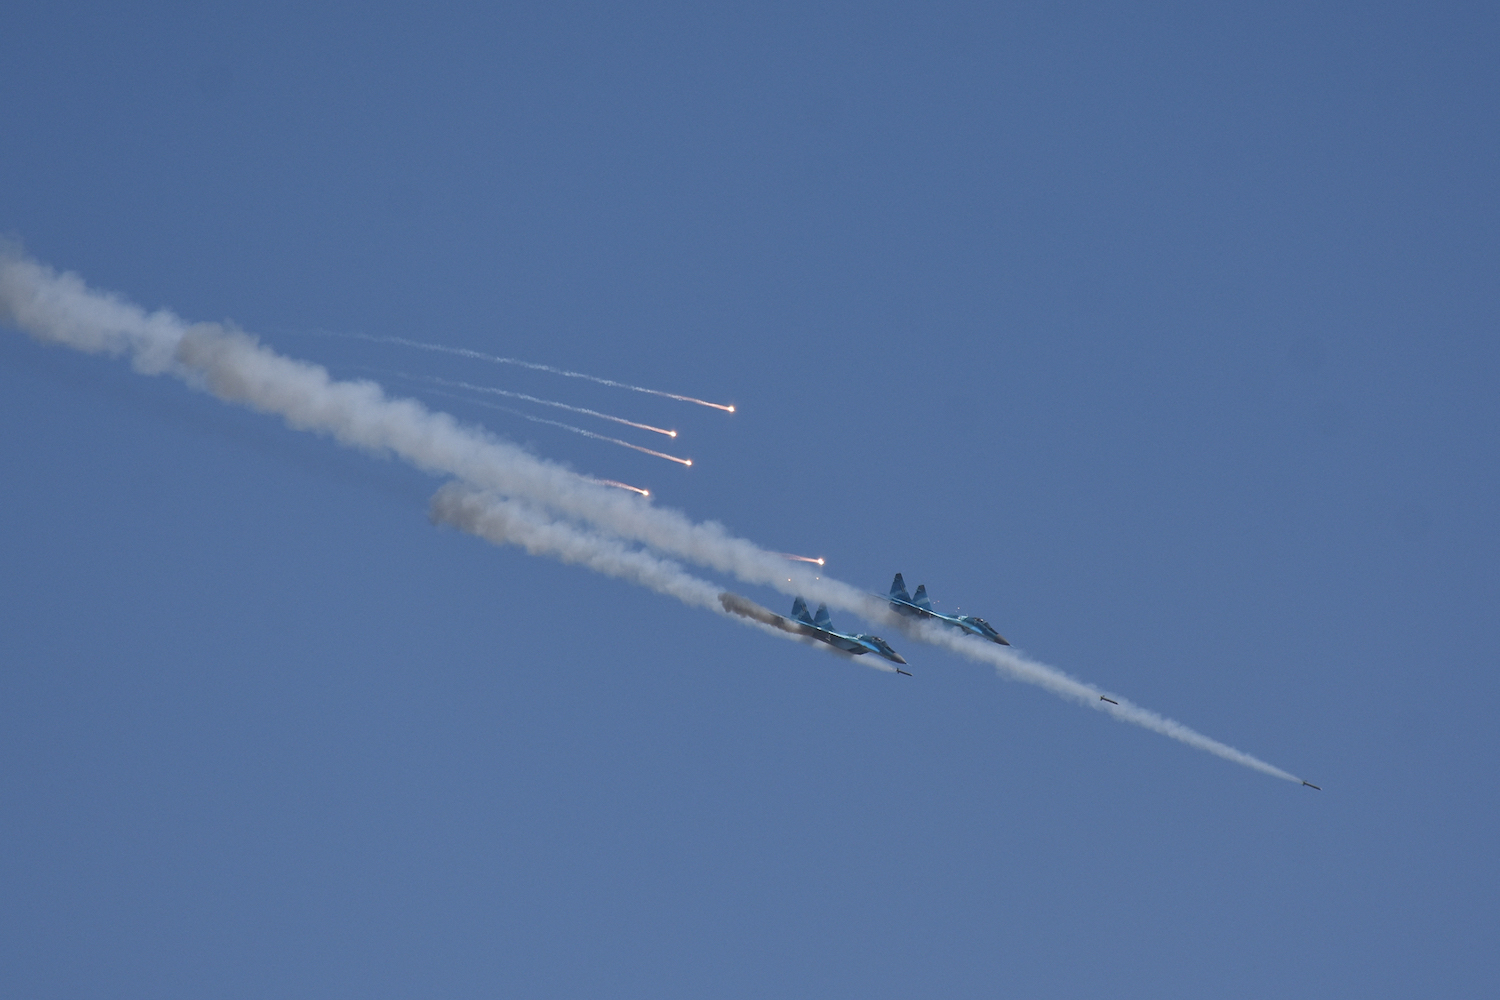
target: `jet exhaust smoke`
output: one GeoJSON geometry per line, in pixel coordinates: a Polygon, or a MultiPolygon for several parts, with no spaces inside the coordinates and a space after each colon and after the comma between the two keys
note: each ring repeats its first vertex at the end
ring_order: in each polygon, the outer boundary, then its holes
{"type": "Polygon", "coordinates": [[[514,544],[534,555],[543,555],[570,564],[579,564],[606,575],[622,579],[674,597],[692,606],[720,612],[719,588],[692,575],[676,563],[551,518],[527,504],[484,493],[454,482],[441,487],[430,501],[429,516],[434,523],[447,524],[499,544],[514,544]]]}
{"type": "MultiPolygon", "coordinates": [[[[712,522],[694,522],[680,512],[645,504],[610,485],[597,483],[411,399],[392,398],[375,382],[334,380],[323,367],[280,355],[246,333],[214,323],[190,324],[164,309],[149,313],[115,295],[92,290],[75,274],[58,272],[0,244],[0,317],[37,339],[91,353],[126,354],[138,373],[170,374],[222,400],[280,416],[291,428],[327,434],[343,445],[396,456],[423,471],[460,480],[433,499],[433,517],[495,541],[517,544],[534,553],[576,563],[783,634],[778,628],[723,601],[720,589],[687,573],[666,555],[814,600],[884,623],[893,619],[886,602],[852,586],[799,567],[712,522]],[[655,551],[630,548],[632,542],[655,551]]],[[[911,623],[900,623],[911,637],[993,666],[1005,676],[1027,682],[1263,773],[1298,783],[1291,774],[1122,699],[1107,708],[1102,692],[1050,667],[929,622],[911,623]]],[[[393,338],[369,338],[487,358],[479,353],[393,338]]]]}
{"type": "Polygon", "coordinates": [[[1028,659],[1010,649],[959,632],[934,622],[902,619],[898,624],[910,635],[930,644],[951,650],[967,658],[993,666],[1001,676],[1039,686],[1061,697],[1104,712],[1121,721],[1129,722],[1238,764],[1298,784],[1302,779],[1244,752],[1206,736],[1182,724],[1136,705],[1122,697],[1108,696],[1098,688],[1075,679],[1055,668],[1028,659]]]}
{"type": "Polygon", "coordinates": [[[723,592],[718,595],[719,601],[724,610],[729,613],[754,620],[786,632],[801,634],[785,618],[774,613],[753,601],[731,592],[723,592]]]}
{"type": "Polygon", "coordinates": [[[692,606],[716,612],[778,635],[787,632],[800,641],[803,637],[780,622],[777,617],[749,600],[727,592],[691,574],[678,564],[575,525],[555,520],[528,504],[480,491],[459,483],[449,483],[438,490],[429,503],[429,519],[435,524],[445,524],[499,545],[517,545],[532,555],[549,557],[642,586],[692,606]],[[762,615],[745,614],[740,607],[758,608],[762,615]]]}

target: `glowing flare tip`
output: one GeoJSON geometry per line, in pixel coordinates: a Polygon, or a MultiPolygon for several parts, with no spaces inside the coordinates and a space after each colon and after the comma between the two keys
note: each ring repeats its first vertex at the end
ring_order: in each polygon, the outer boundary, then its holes
{"type": "Polygon", "coordinates": [[[680,397],[675,398],[724,411],[730,413],[736,412],[733,405],[720,404],[688,397],[680,397]]]}
{"type": "Polygon", "coordinates": [[[823,566],[827,563],[823,557],[808,557],[794,554],[784,553],[778,553],[785,558],[797,561],[805,562],[823,566]]]}

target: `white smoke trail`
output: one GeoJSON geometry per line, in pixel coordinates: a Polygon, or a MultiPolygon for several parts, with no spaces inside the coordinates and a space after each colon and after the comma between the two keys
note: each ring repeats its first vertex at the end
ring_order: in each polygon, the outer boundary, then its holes
{"type": "Polygon", "coordinates": [[[1119,720],[1135,724],[1201,750],[1272,776],[1296,783],[1302,779],[1244,752],[1208,737],[1182,724],[1136,705],[1126,699],[1077,680],[1055,668],[1027,659],[1014,651],[931,621],[913,621],[902,618],[900,625],[907,635],[994,667],[1002,676],[1038,686],[1059,696],[1107,713],[1119,720]],[[1102,700],[1104,696],[1112,697],[1117,704],[1112,705],[1102,700]]]}
{"type": "MultiPolygon", "coordinates": [[[[149,374],[169,373],[224,400],[281,416],[290,427],[329,434],[342,444],[379,453],[393,453],[423,471],[452,476],[499,498],[523,499],[546,520],[569,518],[588,524],[598,545],[636,541],[660,552],[791,594],[796,592],[876,621],[889,620],[885,601],[842,582],[813,574],[711,522],[695,523],[679,512],[640,503],[634,496],[595,483],[409,399],[392,399],[373,381],[334,381],[323,367],[281,356],[247,334],[215,324],[188,324],[166,310],[149,314],[113,295],[90,290],[77,275],[60,274],[13,249],[0,247],[0,315],[37,339],[95,353],[128,354],[137,370],[149,374]]],[[[953,633],[927,628],[913,631],[922,640],[989,663],[1008,674],[1070,698],[1085,700],[1100,693],[1046,666],[956,639],[953,633]]],[[[1153,713],[1124,703],[1110,714],[1289,781],[1293,776],[1153,713]]]]}
{"type": "Polygon", "coordinates": [[[548,517],[546,513],[521,502],[479,492],[461,484],[449,482],[433,496],[428,513],[434,523],[447,524],[497,544],[514,544],[534,555],[543,555],[568,564],[578,564],[600,573],[625,580],[676,598],[691,606],[725,614],[718,599],[721,588],[688,573],[679,564],[548,517]]]}
{"type": "Polygon", "coordinates": [[[639,386],[537,363],[512,358],[493,355],[465,348],[460,348],[391,336],[378,336],[363,334],[337,334],[343,336],[379,343],[387,343],[494,363],[516,366],[566,377],[581,379],[608,386],[718,409],[730,413],[736,412],[736,406],[716,403],[692,397],[639,386]]]}
{"type": "MultiPolygon", "coordinates": [[[[480,491],[456,482],[442,486],[430,501],[429,518],[436,524],[446,524],[499,545],[513,544],[533,555],[549,557],[632,583],[675,598],[692,607],[705,609],[778,637],[816,646],[812,641],[729,610],[722,589],[689,573],[676,563],[567,523],[551,519],[546,513],[524,503],[480,491]]],[[[869,664],[879,670],[890,670],[882,663],[869,664]]]]}

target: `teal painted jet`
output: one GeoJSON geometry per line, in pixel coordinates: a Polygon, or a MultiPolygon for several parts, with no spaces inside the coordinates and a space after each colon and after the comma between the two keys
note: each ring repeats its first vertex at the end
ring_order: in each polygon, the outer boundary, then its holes
{"type": "Polygon", "coordinates": [[[830,616],[826,605],[820,605],[815,615],[810,615],[805,600],[799,595],[793,603],[792,617],[789,621],[799,633],[855,655],[862,655],[870,651],[900,665],[907,662],[882,639],[876,636],[861,634],[844,634],[832,629],[830,616]]]}
{"type": "Polygon", "coordinates": [[[1002,645],[1011,644],[982,618],[965,615],[945,615],[934,610],[924,585],[919,585],[914,596],[908,594],[901,574],[897,572],[892,583],[888,599],[891,605],[897,612],[912,617],[923,617],[941,621],[959,628],[968,633],[1002,645]]]}

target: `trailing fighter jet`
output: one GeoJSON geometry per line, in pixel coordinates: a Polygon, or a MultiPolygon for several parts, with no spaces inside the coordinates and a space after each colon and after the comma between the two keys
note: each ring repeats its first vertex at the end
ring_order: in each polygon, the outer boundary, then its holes
{"type": "MultiPolygon", "coordinates": [[[[826,606],[820,605],[816,616],[810,618],[805,600],[799,596],[794,602],[792,618],[781,616],[737,594],[726,592],[719,594],[720,602],[726,611],[764,623],[793,634],[813,638],[855,655],[873,652],[898,664],[907,662],[881,638],[861,634],[849,635],[833,631],[826,606]]],[[[896,672],[908,676],[912,674],[898,668],[896,672]]]]}
{"type": "Polygon", "coordinates": [[[876,636],[861,634],[844,634],[832,629],[830,616],[826,605],[820,604],[815,615],[810,615],[805,600],[798,595],[793,603],[791,623],[802,634],[855,655],[873,652],[895,663],[903,664],[907,662],[882,639],[876,636]]]}
{"type": "Polygon", "coordinates": [[[968,633],[1002,645],[1011,644],[982,618],[966,615],[945,615],[934,611],[924,585],[918,586],[915,596],[908,595],[902,575],[897,573],[892,583],[888,599],[892,607],[898,612],[911,617],[923,617],[938,620],[957,627],[968,633]]]}

